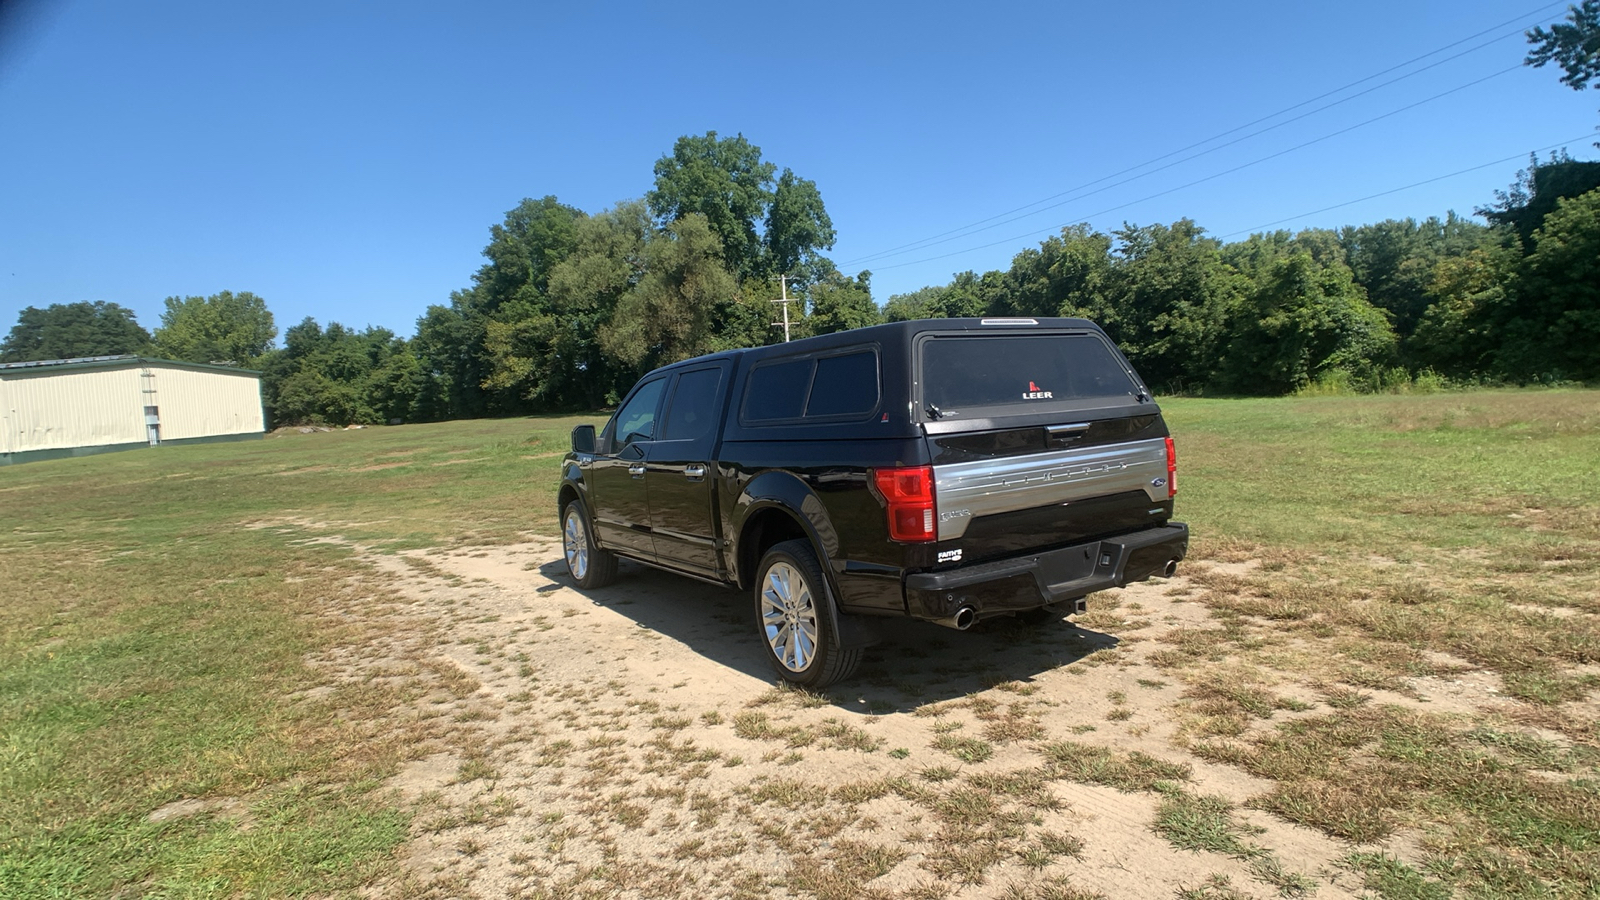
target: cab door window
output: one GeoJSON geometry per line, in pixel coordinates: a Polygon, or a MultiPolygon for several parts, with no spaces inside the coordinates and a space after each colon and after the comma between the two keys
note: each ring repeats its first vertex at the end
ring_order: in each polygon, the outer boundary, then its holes
{"type": "Polygon", "coordinates": [[[633,443],[653,440],[656,435],[658,410],[666,379],[658,378],[642,385],[618,412],[615,417],[610,451],[614,453],[633,443]]]}

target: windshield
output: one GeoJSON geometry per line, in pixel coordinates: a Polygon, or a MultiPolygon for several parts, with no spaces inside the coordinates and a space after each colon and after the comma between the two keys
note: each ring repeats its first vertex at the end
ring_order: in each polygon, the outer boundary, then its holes
{"type": "Polygon", "coordinates": [[[996,414],[996,407],[1015,407],[1004,414],[1025,414],[1029,407],[1083,406],[1082,400],[1125,400],[1138,395],[1142,389],[1128,373],[1119,357],[1105,341],[1093,334],[1012,335],[935,337],[924,342],[921,349],[923,411],[932,418],[996,414]]]}

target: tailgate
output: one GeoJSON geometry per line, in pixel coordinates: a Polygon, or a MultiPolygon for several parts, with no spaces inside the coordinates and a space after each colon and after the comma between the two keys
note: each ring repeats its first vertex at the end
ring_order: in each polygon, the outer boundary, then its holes
{"type": "Polygon", "coordinates": [[[1001,455],[934,466],[940,557],[969,563],[1129,532],[1164,522],[1172,516],[1172,502],[1168,495],[1166,442],[1164,436],[1018,455],[1001,455]],[[955,560],[946,552],[961,549],[955,560]]]}

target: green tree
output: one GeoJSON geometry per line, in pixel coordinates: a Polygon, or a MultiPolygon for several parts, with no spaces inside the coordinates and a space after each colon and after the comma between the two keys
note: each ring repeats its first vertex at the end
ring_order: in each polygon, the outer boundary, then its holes
{"type": "Polygon", "coordinates": [[[934,308],[936,314],[932,317],[947,318],[979,317],[986,314],[993,298],[1000,294],[999,273],[993,272],[980,276],[970,270],[955,274],[951,282],[940,295],[934,308]]]}
{"type": "Polygon", "coordinates": [[[157,353],[167,358],[193,362],[229,361],[244,366],[254,365],[270,348],[278,333],[273,318],[263,299],[249,292],[223,291],[210,296],[167,297],[161,319],[162,325],[155,330],[154,342],[157,353]]]}
{"type": "Polygon", "coordinates": [[[692,213],[703,216],[719,240],[725,267],[741,281],[753,278],[774,280],[782,274],[808,283],[826,272],[820,251],[832,248],[836,233],[815,182],[799,177],[787,167],[775,180],[776,165],[762,160],[761,151],[741,135],[723,139],[714,130],[702,136],[680,136],[671,153],[656,162],[654,187],[646,196],[650,210],[663,227],[692,213]]]}
{"type": "Polygon", "coordinates": [[[575,250],[584,213],[548,195],[540,200],[525,199],[506,214],[502,222],[490,227],[491,240],[482,253],[487,260],[473,276],[473,287],[452,292],[449,305],[432,305],[418,321],[415,351],[423,368],[436,383],[429,406],[443,407],[446,418],[527,412],[538,407],[539,385],[523,383],[515,369],[514,333],[523,319],[538,319],[548,313],[546,299],[551,273],[575,250]],[[491,323],[496,323],[496,351],[489,350],[491,323]]]}
{"type": "Polygon", "coordinates": [[[150,353],[150,334],[136,322],[134,312],[115,303],[103,301],[81,301],[67,304],[53,304],[42,309],[31,306],[22,309],[17,322],[0,345],[0,362],[16,362],[127,354],[150,353]]]}
{"type": "Polygon", "coordinates": [[[1444,220],[1432,217],[1420,223],[1413,219],[1387,220],[1372,224],[1339,229],[1338,239],[1357,283],[1365,290],[1369,302],[1389,313],[1398,334],[1402,339],[1409,337],[1432,300],[1430,289],[1435,277],[1435,269],[1442,260],[1462,257],[1493,239],[1490,230],[1450,212],[1444,220]]]}
{"type": "Polygon", "coordinates": [[[1572,160],[1564,151],[1558,151],[1546,162],[1540,163],[1536,155],[1532,155],[1528,168],[1518,171],[1515,182],[1505,191],[1496,191],[1496,203],[1475,210],[1495,225],[1509,226],[1523,243],[1524,252],[1531,250],[1532,236],[1561,199],[1580,196],[1600,187],[1600,162],[1572,160]]]}
{"type": "Polygon", "coordinates": [[[1488,312],[1504,303],[1507,272],[1515,267],[1517,251],[1483,247],[1462,256],[1447,257],[1436,262],[1428,289],[1429,305],[1405,345],[1409,356],[1421,364],[1446,374],[1459,377],[1475,375],[1489,370],[1489,357],[1493,349],[1487,319],[1488,312]]]}
{"type": "Polygon", "coordinates": [[[506,213],[503,222],[491,227],[491,240],[482,253],[489,260],[474,277],[474,302],[482,313],[492,314],[502,305],[516,299],[532,300],[546,291],[550,274],[577,246],[578,223],[586,216],[581,210],[562,204],[552,195],[539,200],[525,199],[516,207],[506,213]]]}
{"type": "Polygon", "coordinates": [[[398,338],[388,329],[371,327],[359,332],[335,322],[325,329],[309,317],[285,332],[285,347],[268,355],[263,362],[263,395],[273,425],[304,424],[344,425],[355,424],[378,424],[395,419],[412,420],[419,418],[419,402],[425,397],[427,376],[407,341],[398,338]]]}
{"type": "Polygon", "coordinates": [[[1539,68],[1554,61],[1566,72],[1560,80],[1575,90],[1582,90],[1593,81],[1600,87],[1600,32],[1600,0],[1583,0],[1582,5],[1569,7],[1566,23],[1553,25],[1549,29],[1537,27],[1527,33],[1527,38],[1534,47],[1527,56],[1525,63],[1539,68]]]}
{"type": "Polygon", "coordinates": [[[619,301],[611,321],[600,329],[601,346],[614,358],[644,370],[698,355],[712,350],[715,336],[713,313],[719,303],[732,299],[738,287],[734,277],[723,264],[722,243],[705,216],[690,212],[667,225],[666,232],[645,244],[643,276],[619,301]]]}
{"type": "Polygon", "coordinates": [[[891,296],[881,312],[882,320],[891,322],[930,318],[996,316],[1078,316],[1105,313],[1107,284],[1111,274],[1111,238],[1083,224],[1063,228],[1061,233],[1015,255],[1008,271],[991,270],[980,275],[972,271],[956,273],[948,285],[926,287],[911,293],[891,296]]]}
{"type": "Polygon", "coordinates": [[[1264,395],[1288,393],[1338,369],[1360,377],[1392,361],[1395,338],[1383,313],[1365,300],[1348,267],[1339,262],[1319,263],[1309,249],[1295,248],[1288,255],[1272,261],[1260,275],[1238,309],[1229,332],[1221,365],[1221,385],[1238,393],[1264,395]]]}
{"type": "Polygon", "coordinates": [[[501,308],[487,323],[484,346],[490,369],[484,386],[512,392],[542,408],[592,408],[602,405],[616,390],[626,390],[633,374],[631,367],[620,367],[601,349],[600,330],[610,321],[621,298],[641,279],[645,262],[645,246],[653,236],[648,213],[642,201],[630,201],[578,223],[572,252],[550,270],[546,296],[522,298],[501,308]]]}
{"type": "Polygon", "coordinates": [[[947,289],[942,286],[929,286],[910,293],[891,295],[884,307],[883,313],[885,322],[913,321],[920,319],[942,317],[943,296],[947,289]]]}
{"type": "Polygon", "coordinates": [[[473,310],[469,291],[452,292],[450,305],[432,304],[418,320],[412,345],[419,362],[429,379],[427,419],[435,420],[478,417],[487,414],[488,396],[481,386],[489,368],[483,357],[485,318],[473,310]]]}
{"type": "Polygon", "coordinates": [[[808,314],[810,329],[813,334],[826,334],[879,324],[883,321],[882,314],[872,299],[870,287],[871,271],[863,271],[853,278],[843,275],[832,268],[809,288],[810,306],[808,314]]]}
{"type": "Polygon", "coordinates": [[[783,275],[798,276],[806,283],[825,277],[832,264],[826,265],[818,251],[833,248],[836,234],[815,182],[799,178],[789,169],[785,168],[776,183],[771,204],[767,213],[763,238],[764,250],[764,272],[770,276],[783,275]]]}
{"type": "Polygon", "coordinates": [[[655,185],[646,198],[651,212],[666,224],[697,214],[702,217],[719,242],[721,255],[728,269],[742,278],[756,273],[761,267],[763,244],[758,228],[773,200],[772,182],[777,167],[761,160],[761,151],[741,135],[721,140],[713,130],[701,137],[683,136],[676,141],[671,155],[664,156],[654,165],[655,185]]]}
{"type": "Polygon", "coordinates": [[[1238,293],[1236,274],[1224,263],[1218,241],[1204,236],[1204,229],[1184,218],[1170,225],[1126,226],[1114,235],[1120,245],[1106,285],[1104,302],[1085,311],[1101,323],[1151,385],[1176,387],[1206,382],[1215,366],[1223,336],[1238,293]]]}
{"type": "MultiPolygon", "coordinates": [[[[764,346],[784,341],[784,332],[781,323],[783,313],[778,302],[784,292],[778,280],[747,279],[730,295],[714,304],[711,316],[712,339],[709,348],[713,352],[731,349],[764,346]]],[[[793,340],[812,335],[810,318],[806,313],[804,300],[791,280],[787,293],[793,302],[789,304],[790,335],[793,340]]]]}
{"type": "Polygon", "coordinates": [[[1081,315],[1104,306],[1106,286],[1111,277],[1112,259],[1112,238],[1083,224],[1063,228],[1060,235],[1048,238],[1035,249],[1029,248],[1016,255],[1004,279],[1005,288],[999,301],[988,311],[996,315],[1038,316],[1081,315]]]}
{"type": "Polygon", "coordinates": [[[1496,333],[1496,364],[1502,373],[1522,382],[1543,376],[1580,379],[1600,379],[1600,189],[1577,197],[1560,200],[1533,237],[1533,249],[1522,261],[1515,278],[1511,281],[1506,302],[1490,310],[1489,317],[1496,333]]]}

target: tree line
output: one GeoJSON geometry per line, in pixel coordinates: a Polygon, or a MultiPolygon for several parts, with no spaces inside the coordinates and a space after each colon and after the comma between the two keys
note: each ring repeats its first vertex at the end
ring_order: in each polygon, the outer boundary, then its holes
{"type": "Polygon", "coordinates": [[[473,283],[422,314],[412,337],[307,319],[285,330],[280,348],[271,311],[250,292],[167,298],[160,325],[150,334],[126,308],[104,301],[25,309],[0,347],[0,361],[131,353],[259,368],[273,424],[417,421],[590,409],[613,403],[647,369],[706,352],[773,343],[781,274],[797,297],[790,330],[798,337],[908,319],[967,316],[1084,316],[1102,324],[1150,383],[1162,391],[1274,396],[1318,385],[1337,390],[1378,391],[1423,380],[1524,383],[1600,379],[1600,164],[1558,157],[1533,164],[1482,213],[1488,226],[1459,217],[1393,220],[1336,229],[1267,232],[1224,243],[1189,219],[1104,232],[1079,224],[1018,253],[1007,270],[957,273],[950,282],[874,302],[870,272],[845,276],[821,253],[833,244],[833,228],[814,183],[768,165],[745,139],[712,135],[685,138],[657,165],[658,185],[647,197],[589,215],[552,197],[523,201],[494,226],[473,283]]]}
{"type": "MultiPolygon", "coordinates": [[[[786,288],[804,301],[793,308],[791,332],[800,337],[906,319],[964,316],[1083,316],[1101,323],[1152,385],[1166,391],[1273,396],[1313,387],[1374,392],[1422,382],[1539,382],[1600,379],[1600,162],[1536,158],[1511,187],[1479,210],[1487,226],[1457,216],[1255,234],[1231,244],[1214,238],[1191,219],[1105,231],[1078,224],[1016,254],[1007,270],[956,273],[949,282],[875,302],[869,271],[846,276],[825,255],[837,238],[816,183],[767,161],[748,139],[684,136],[655,163],[653,188],[645,196],[590,214],[551,197],[524,200],[495,225],[472,283],[420,315],[413,336],[306,319],[279,334],[264,300],[248,292],[167,298],[159,327],[148,333],[127,308],[103,301],[28,307],[0,345],[0,362],[130,353],[261,369],[264,399],[273,424],[415,421],[592,409],[615,402],[642,373],[658,365],[713,351],[778,342],[773,300],[786,288]]],[[[1529,31],[1529,65],[1557,64],[1572,88],[1600,87],[1600,0],[1583,0],[1561,24],[1529,31]]]]}
{"type": "Polygon", "coordinates": [[[524,200],[491,229],[484,262],[466,287],[423,313],[409,339],[377,326],[359,329],[309,318],[284,330],[281,348],[272,313],[254,293],[167,298],[161,326],[150,334],[125,307],[99,301],[26,308],[0,347],[0,362],[127,353],[240,365],[262,371],[264,401],[273,424],[417,421],[595,408],[614,401],[645,371],[664,363],[713,351],[772,342],[773,303],[783,288],[811,296],[812,316],[796,316],[800,334],[829,317],[830,298],[855,300],[877,314],[865,285],[842,275],[822,253],[833,246],[836,235],[816,184],[763,159],[760,150],[741,135],[726,138],[710,133],[683,137],[655,165],[655,184],[647,196],[591,214],[550,197],[524,200]]]}
{"type": "Polygon", "coordinates": [[[1126,225],[1109,235],[1079,224],[1017,255],[1007,270],[960,273],[948,284],[890,298],[883,312],[889,321],[939,316],[1079,315],[1101,322],[1148,381],[1162,389],[1241,395],[1280,395],[1321,383],[1338,389],[1381,390],[1417,379],[1520,383],[1600,379],[1600,164],[1558,157],[1520,173],[1518,183],[1483,210],[1488,226],[1457,217],[1393,220],[1344,228],[1260,233],[1230,244],[1211,238],[1192,220],[1146,226],[1126,225]]]}

